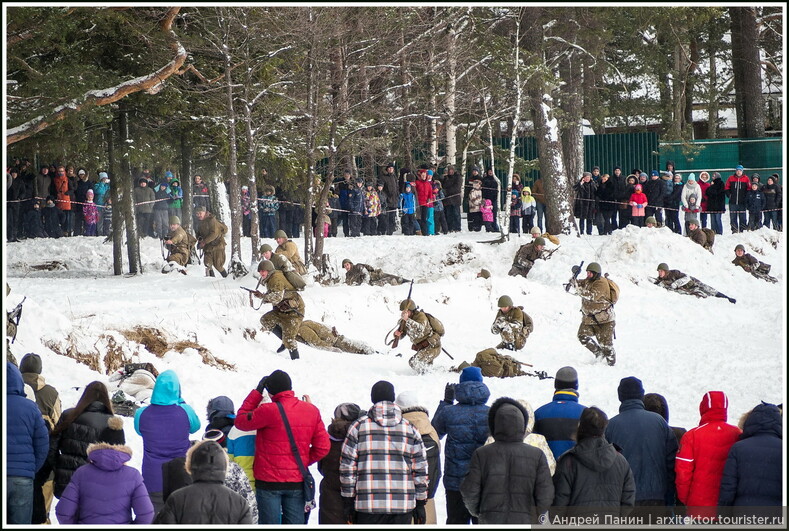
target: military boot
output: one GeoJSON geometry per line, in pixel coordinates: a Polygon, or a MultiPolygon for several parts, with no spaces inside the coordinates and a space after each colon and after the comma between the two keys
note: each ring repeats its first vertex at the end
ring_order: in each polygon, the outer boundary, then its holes
{"type": "Polygon", "coordinates": [[[206,272],[206,276],[209,277],[214,277],[215,275],[213,269],[208,269],[207,267],[206,272]]]}
{"type": "Polygon", "coordinates": [[[289,352],[291,360],[295,360],[299,359],[299,353],[297,348],[295,348],[289,351],[289,352]]]}
{"type": "Polygon", "coordinates": [[[227,278],[228,274],[226,270],[223,270],[219,272],[223,278],[227,278]]]}
{"type": "Polygon", "coordinates": [[[616,361],[616,356],[615,351],[613,347],[603,347],[601,350],[602,354],[600,355],[605,359],[609,366],[614,366],[616,361]]]}
{"type": "MultiPolygon", "coordinates": [[[[281,340],[282,340],[282,331],[281,327],[278,325],[272,329],[272,333],[281,340]]],[[[278,348],[276,352],[280,353],[287,349],[286,348],[284,344],[281,344],[279,348],[278,348]]]]}

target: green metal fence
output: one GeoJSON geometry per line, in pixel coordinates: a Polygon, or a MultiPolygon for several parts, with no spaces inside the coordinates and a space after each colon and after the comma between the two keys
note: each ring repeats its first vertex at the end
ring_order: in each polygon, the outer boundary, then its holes
{"type": "Polygon", "coordinates": [[[671,142],[659,143],[661,169],[665,169],[667,161],[673,161],[677,171],[683,172],[694,171],[720,172],[724,180],[733,172],[737,165],[744,165],[746,175],[760,173],[763,184],[769,175],[777,173],[782,181],[783,173],[783,161],[784,146],[782,138],[761,138],[757,139],[720,139],[700,140],[689,143],[671,142]]]}

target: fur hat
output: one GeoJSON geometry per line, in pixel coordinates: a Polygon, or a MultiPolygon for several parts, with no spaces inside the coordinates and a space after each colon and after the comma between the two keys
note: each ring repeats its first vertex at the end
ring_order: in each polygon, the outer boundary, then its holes
{"type": "Polygon", "coordinates": [[[384,401],[395,402],[395,393],[393,384],[384,380],[380,380],[374,384],[371,390],[371,400],[374,404],[380,402],[384,401]]]}
{"type": "Polygon", "coordinates": [[[622,378],[618,387],[618,395],[620,402],[630,399],[637,399],[642,400],[644,396],[644,391],[642,381],[634,376],[622,378]]]}

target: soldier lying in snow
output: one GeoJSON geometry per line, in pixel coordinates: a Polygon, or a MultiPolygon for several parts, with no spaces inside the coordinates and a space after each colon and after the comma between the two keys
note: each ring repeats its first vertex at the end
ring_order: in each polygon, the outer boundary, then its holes
{"type": "Polygon", "coordinates": [[[728,296],[705,284],[694,277],[685,274],[678,270],[670,270],[666,263],[660,263],[657,269],[659,278],[655,279],[654,283],[661,286],[670,291],[674,291],[688,294],[703,298],[710,296],[727,299],[732,303],[736,303],[735,299],[728,296]]]}
{"type": "Polygon", "coordinates": [[[376,286],[393,285],[397,285],[409,282],[407,279],[391,274],[384,273],[381,269],[376,269],[369,265],[360,263],[354,264],[347,258],[342,261],[342,266],[346,271],[346,284],[353,286],[365,284],[370,284],[376,286]]]}
{"type": "Polygon", "coordinates": [[[454,370],[458,372],[469,366],[479,367],[484,377],[496,377],[503,378],[529,375],[533,375],[522,370],[523,363],[508,355],[498,353],[496,349],[489,348],[477,353],[473,363],[463,362],[454,370]]]}
{"type": "Polygon", "coordinates": [[[761,262],[750,254],[746,253],[743,244],[738,244],[735,249],[736,258],[731,262],[735,265],[741,267],[755,277],[773,283],[777,282],[776,278],[769,275],[771,269],[771,265],[761,262]]]}
{"type": "Polygon", "coordinates": [[[373,354],[377,352],[364,342],[350,339],[338,333],[335,327],[329,327],[317,322],[309,320],[303,320],[297,333],[296,340],[316,348],[336,352],[346,352],[356,354],[373,354]]]}

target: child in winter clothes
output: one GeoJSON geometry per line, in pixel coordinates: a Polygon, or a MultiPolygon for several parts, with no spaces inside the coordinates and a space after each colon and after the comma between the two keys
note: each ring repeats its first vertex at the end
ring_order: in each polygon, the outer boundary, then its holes
{"type": "Polygon", "coordinates": [[[522,203],[520,197],[522,196],[518,190],[513,188],[511,195],[510,212],[510,233],[516,233],[520,234],[520,223],[522,203]]]}
{"type": "Polygon", "coordinates": [[[152,524],[154,517],[154,510],[140,472],[130,466],[124,466],[132,458],[132,451],[128,446],[103,443],[93,443],[87,447],[88,463],[76,470],[56,506],[56,513],[59,523],[67,525],[82,524],[123,525],[133,524],[144,525],[152,524]]]}
{"type": "Polygon", "coordinates": [[[767,184],[764,185],[761,190],[765,198],[765,208],[763,209],[764,221],[764,226],[776,230],[780,230],[781,218],[779,214],[782,203],[782,191],[780,186],[778,185],[775,177],[771,176],[767,178],[767,184]]]}
{"type": "Polygon", "coordinates": [[[64,221],[64,216],[61,210],[55,206],[54,199],[51,195],[46,198],[46,205],[42,211],[43,219],[44,229],[49,238],[59,238],[63,236],[61,226],[64,221]]]}
{"type": "Polygon", "coordinates": [[[494,232],[493,223],[493,207],[491,199],[484,199],[483,203],[480,209],[481,214],[483,223],[487,232],[494,232]]]}
{"type": "Polygon", "coordinates": [[[530,187],[524,186],[522,190],[522,196],[521,203],[522,201],[521,213],[523,220],[523,232],[525,233],[529,232],[534,225],[533,221],[536,210],[536,201],[532,195],[530,187]]]}
{"type": "Polygon", "coordinates": [[[349,426],[364,414],[356,403],[342,403],[335,408],[333,417],[327,429],[330,440],[330,449],[328,454],[317,463],[318,470],[323,477],[319,487],[319,524],[347,524],[344,512],[344,503],[341,494],[341,487],[339,470],[341,451],[349,426]]]}
{"type": "Polygon", "coordinates": [[[477,232],[481,230],[482,224],[482,214],[480,209],[482,204],[482,199],[481,182],[478,178],[472,181],[472,189],[469,193],[468,204],[468,227],[470,231],[477,232]]]}
{"type": "Polygon", "coordinates": [[[639,227],[643,227],[645,218],[645,208],[648,203],[647,196],[642,191],[642,184],[636,184],[633,192],[635,193],[631,194],[629,202],[631,206],[631,212],[632,224],[633,224],[639,227]]]}
{"type": "Polygon", "coordinates": [[[412,186],[410,182],[406,182],[404,192],[400,194],[400,198],[399,207],[402,213],[402,231],[404,235],[414,235],[414,223],[415,219],[414,215],[415,211],[415,196],[412,190],[412,186]]]}
{"type": "Polygon", "coordinates": [[[96,205],[93,201],[94,193],[92,189],[87,189],[85,203],[83,206],[83,217],[85,226],[84,231],[84,236],[97,236],[98,210],[96,205]]]}
{"type": "Polygon", "coordinates": [[[685,230],[685,234],[689,234],[689,220],[694,219],[698,219],[698,214],[700,211],[699,196],[695,194],[689,194],[687,197],[687,203],[682,205],[682,209],[685,213],[684,218],[685,230]]]}
{"type": "Polygon", "coordinates": [[[380,199],[371,181],[367,181],[365,188],[363,192],[364,211],[362,218],[362,234],[367,235],[375,235],[377,232],[377,219],[381,212],[380,199]]]}
{"type": "Polygon", "coordinates": [[[377,235],[384,235],[389,233],[388,229],[389,205],[389,198],[384,189],[384,181],[380,181],[376,184],[376,188],[379,200],[380,212],[376,219],[377,231],[377,235]]]}
{"type": "Polygon", "coordinates": [[[433,200],[434,206],[434,218],[436,230],[436,234],[441,233],[448,234],[449,231],[444,209],[443,200],[445,196],[441,182],[437,181],[433,181],[433,186],[434,196],[433,200]]]}
{"type": "Polygon", "coordinates": [[[748,211],[748,226],[749,230],[758,230],[762,225],[761,221],[762,213],[766,204],[766,200],[765,195],[759,187],[758,182],[753,182],[746,196],[746,207],[748,211]]]}
{"type": "Polygon", "coordinates": [[[39,200],[33,200],[31,209],[25,213],[24,223],[25,227],[25,234],[30,238],[43,237],[47,236],[43,227],[41,210],[39,200]]]}

